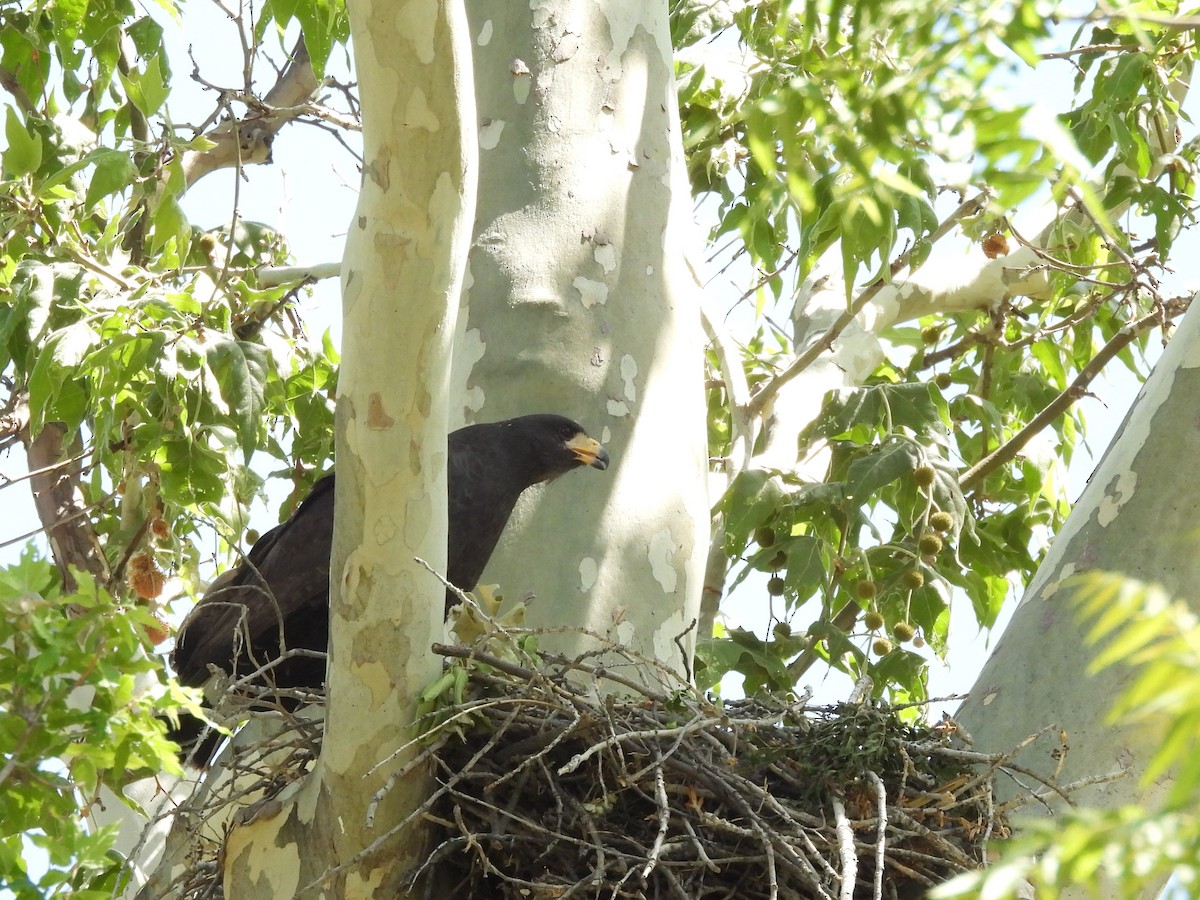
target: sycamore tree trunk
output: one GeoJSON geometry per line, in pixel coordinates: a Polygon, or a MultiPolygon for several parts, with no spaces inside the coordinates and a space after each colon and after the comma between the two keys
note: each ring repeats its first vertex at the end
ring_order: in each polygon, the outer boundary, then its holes
{"type": "Polygon", "coordinates": [[[414,560],[417,556],[444,571],[446,542],[446,448],[449,360],[474,203],[475,145],[470,61],[461,2],[413,2],[398,9],[392,3],[357,0],[349,5],[363,112],[364,174],[359,204],[349,232],[343,270],[344,342],[338,401],[336,530],[331,571],[331,638],[325,737],[319,762],[295,790],[241,816],[224,841],[225,896],[231,899],[292,897],[299,892],[345,899],[396,896],[401,881],[424,851],[423,827],[396,828],[430,793],[429,775],[415,771],[399,781],[374,810],[370,801],[407,756],[374,768],[411,737],[416,695],[440,670],[429,646],[441,635],[444,587],[414,560]]]}
{"type": "MultiPolygon", "coordinates": [[[[452,425],[546,410],[573,417],[609,448],[615,464],[604,476],[576,478],[529,493],[518,508],[483,580],[500,584],[507,598],[537,595],[527,618],[534,625],[576,625],[607,633],[616,625],[614,637],[682,670],[681,648],[691,648],[695,630],[677,643],[697,616],[708,533],[705,432],[699,290],[683,258],[691,234],[690,199],[683,162],[666,3],[620,0],[583,4],[554,0],[516,5],[479,0],[468,4],[474,53],[481,151],[480,197],[455,350],[452,425]]],[[[570,651],[581,646],[578,638],[559,636],[557,647],[570,651]]]]}
{"type": "MultiPolygon", "coordinates": [[[[1081,620],[1070,578],[1090,571],[1114,573],[1163,585],[1169,593],[1200,612],[1196,583],[1200,583],[1200,555],[1196,551],[1196,509],[1200,507],[1200,483],[1191,466],[1200,444],[1196,399],[1200,394],[1200,310],[1194,304],[1183,320],[1025,594],[958,716],[979,750],[1009,750],[1048,725],[1058,727],[1023,751],[1017,762],[1064,783],[1125,770],[1126,778],[1085,788],[1072,798],[1081,805],[1110,809],[1128,803],[1155,804],[1170,788],[1166,778],[1145,786],[1139,779],[1162,740],[1162,731],[1143,723],[1127,726],[1109,723],[1105,717],[1134,674],[1123,665],[1092,672],[1088,668],[1100,648],[1084,641],[1091,624],[1081,620]],[[1068,748],[1059,770],[1060,728],[1068,748]]],[[[1027,805],[1026,815],[1042,815],[1062,804],[1052,793],[1046,805],[1027,805]]],[[[1011,794],[1017,785],[998,785],[1011,794]]]]}

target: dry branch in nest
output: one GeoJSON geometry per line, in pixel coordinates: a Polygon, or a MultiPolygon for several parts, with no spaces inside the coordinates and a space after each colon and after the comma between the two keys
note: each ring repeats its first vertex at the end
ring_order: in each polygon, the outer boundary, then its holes
{"type": "Polygon", "coordinates": [[[222,900],[224,895],[222,882],[223,848],[230,824],[236,817],[253,813],[291,784],[303,778],[319,755],[324,724],[319,712],[325,700],[323,692],[294,689],[276,691],[239,685],[230,679],[214,688],[214,693],[224,692],[216,718],[234,723],[250,718],[214,766],[206,772],[187,798],[167,805],[149,821],[140,841],[129,853],[130,864],[139,861],[159,824],[169,822],[162,860],[148,875],[146,883],[133,895],[139,900],[222,900]]]}
{"type": "Polygon", "coordinates": [[[512,663],[512,655],[442,646],[434,648],[466,669],[468,686],[464,700],[439,712],[424,756],[433,762],[440,786],[425,812],[445,829],[440,842],[415,876],[417,881],[434,872],[459,895],[497,897],[784,898],[911,898],[953,875],[982,865],[989,839],[1007,835],[1007,824],[992,802],[992,776],[1009,760],[952,747],[953,726],[918,727],[873,704],[814,707],[777,700],[749,700],[715,705],[651,662],[609,643],[590,659],[569,661],[544,655],[538,667],[512,663]]]}
{"type": "MultiPolygon", "coordinates": [[[[595,650],[573,660],[525,651],[545,631],[512,628],[489,634],[472,647],[436,645],[448,666],[437,687],[426,692],[422,751],[381,789],[371,808],[406,774],[430,765],[438,782],[433,796],[407,820],[426,819],[437,827],[430,854],[411,876],[418,894],[440,897],[447,884],[458,896],[500,898],[816,898],[840,900],[920,897],[931,886],[984,863],[990,839],[1008,836],[1007,810],[1060,789],[1012,762],[1015,753],[987,754],[964,749],[964,735],[950,719],[932,727],[903,722],[896,711],[869,702],[820,707],[772,698],[713,703],[664,667],[594,634],[595,650]],[[999,771],[1041,781],[1043,787],[1003,806],[993,802],[992,781],[999,771]]],[[[196,900],[221,897],[219,849],[224,828],[210,823],[250,797],[268,798],[305,773],[319,751],[320,722],[289,717],[292,725],[242,749],[231,764],[241,776],[223,790],[202,792],[183,811],[193,837],[207,825],[215,840],[192,844],[186,872],[175,878],[171,895],[196,900]]]]}

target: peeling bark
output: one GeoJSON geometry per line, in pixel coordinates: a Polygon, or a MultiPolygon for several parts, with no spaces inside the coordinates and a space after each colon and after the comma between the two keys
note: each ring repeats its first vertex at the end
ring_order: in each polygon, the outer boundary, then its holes
{"type": "MultiPolygon", "coordinates": [[[[499,583],[509,598],[537,595],[528,615],[533,625],[571,625],[609,631],[653,657],[686,667],[676,640],[697,616],[708,540],[708,518],[699,290],[683,256],[691,235],[690,194],[685,180],[666,4],[629,0],[583,5],[556,0],[520,7],[483,1],[469,4],[475,53],[481,153],[481,197],[454,362],[452,425],[544,411],[570,415],[610,448],[615,463],[610,476],[523,497],[483,580],[499,583]]],[[[559,638],[555,649],[577,650],[579,638],[559,638]]]]}
{"type": "Polygon", "coordinates": [[[365,178],[347,243],[343,271],[344,353],[338,388],[337,513],[331,574],[331,626],[326,727],[321,759],[295,791],[251,810],[227,834],[224,859],[226,897],[286,897],[307,893],[348,899],[398,895],[409,869],[424,853],[424,822],[405,819],[431,794],[429,773],[411,772],[372,803],[389,778],[412,754],[389,755],[411,738],[416,696],[441,670],[429,647],[442,631],[444,587],[413,559],[417,556],[444,570],[446,547],[446,450],[449,355],[474,206],[475,144],[469,49],[461,4],[422,0],[397,10],[391,3],[362,0],[349,6],[364,117],[365,178]]]}

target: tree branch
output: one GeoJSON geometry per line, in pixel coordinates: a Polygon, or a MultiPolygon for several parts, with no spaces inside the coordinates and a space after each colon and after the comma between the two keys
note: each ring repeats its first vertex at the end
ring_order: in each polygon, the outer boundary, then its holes
{"type": "Polygon", "coordinates": [[[272,287],[302,281],[316,281],[340,276],[341,268],[341,260],[333,262],[318,263],[310,266],[263,266],[253,271],[260,287],[272,287]]]}
{"type": "Polygon", "coordinates": [[[305,110],[304,105],[319,86],[312,69],[310,57],[302,38],[300,37],[275,84],[260,102],[246,101],[259,108],[251,115],[223,123],[204,136],[217,145],[202,151],[188,151],[183,157],[183,169],[186,186],[190,188],[203,177],[217,170],[240,165],[261,164],[271,162],[271,148],[278,130],[305,110]]]}
{"type": "MultiPolygon", "coordinates": [[[[38,470],[28,471],[22,475],[10,476],[0,472],[0,490],[38,476],[47,475],[55,471],[78,463],[87,458],[91,454],[92,450],[85,450],[76,455],[38,470]]],[[[0,428],[1,433],[4,428],[0,428]]]]}
{"type": "Polygon", "coordinates": [[[1191,303],[1190,299],[1171,301],[1163,310],[1157,310],[1122,327],[1081,371],[1071,384],[1009,440],[964,473],[959,480],[964,491],[978,487],[985,478],[999,467],[1013,460],[1035,435],[1058,419],[1078,400],[1087,394],[1086,388],[1111,360],[1141,334],[1153,327],[1175,318],[1184,312],[1191,303]]]}
{"type": "MultiPolygon", "coordinates": [[[[758,416],[767,408],[781,389],[810,366],[823,353],[830,349],[838,337],[888,284],[880,279],[864,289],[851,304],[820,337],[810,343],[800,355],[782,372],[766,384],[750,401],[748,413],[753,416],[758,416]]],[[[977,213],[987,205],[988,194],[981,193],[963,203],[940,224],[930,236],[929,241],[935,242],[948,234],[959,221],[977,213]]],[[[892,266],[893,274],[908,266],[912,252],[911,248],[899,256],[892,266]]]]}
{"type": "MultiPolygon", "coordinates": [[[[750,413],[751,394],[743,365],[733,341],[703,299],[700,305],[701,321],[722,373],[730,414],[730,449],[725,471],[727,484],[748,467],[752,458],[756,434],[756,417],[750,413]]],[[[718,515],[713,518],[698,620],[698,637],[704,639],[710,637],[723,595],[729,560],[724,551],[724,516],[718,515]]],[[[695,278],[699,275],[690,257],[687,262],[695,278]]]]}
{"type": "MultiPolygon", "coordinates": [[[[91,523],[86,517],[87,508],[77,484],[81,468],[78,462],[63,464],[63,459],[68,451],[66,426],[61,423],[47,423],[35,438],[31,437],[27,426],[21,433],[27,449],[28,466],[33,473],[30,482],[37,513],[49,540],[52,552],[66,591],[71,593],[77,587],[70,567],[86,571],[102,583],[107,584],[110,576],[108,564],[91,523]]],[[[79,440],[77,435],[69,447],[77,457],[79,440]]]]}

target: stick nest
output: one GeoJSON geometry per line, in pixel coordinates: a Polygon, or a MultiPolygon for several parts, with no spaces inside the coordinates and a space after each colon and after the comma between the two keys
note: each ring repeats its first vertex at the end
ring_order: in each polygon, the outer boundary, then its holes
{"type": "MultiPolygon", "coordinates": [[[[967,749],[971,739],[948,717],[934,727],[906,721],[907,712],[864,701],[828,706],[812,706],[803,698],[713,702],[663,666],[593,633],[593,649],[576,660],[529,650],[545,632],[510,628],[481,638],[474,646],[434,646],[447,661],[443,677],[422,696],[421,736],[394,754],[406,758],[394,772],[372,801],[368,817],[400,780],[432,770],[436,787],[428,801],[388,834],[422,819],[437,825],[431,851],[411,877],[418,895],[505,898],[817,898],[839,900],[920,897],[931,886],[984,864],[990,839],[1008,837],[1006,810],[1063,790],[1013,762],[1016,753],[986,754],[967,749]],[[993,779],[1001,772],[1041,781],[1004,806],[993,802],[993,779]]],[[[291,723],[262,740],[245,743],[226,764],[239,779],[199,791],[177,814],[174,838],[189,841],[184,870],[159,897],[220,898],[219,841],[195,841],[205,822],[214,823],[251,797],[269,798],[305,774],[319,753],[321,722],[287,716],[291,723]]]]}
{"type": "Polygon", "coordinates": [[[509,898],[613,897],[662,898],[898,898],[922,896],[928,887],[983,864],[989,838],[1008,835],[1006,822],[992,801],[992,776],[1009,758],[964,751],[950,720],[930,728],[904,722],[897,711],[867,703],[817,707],[771,699],[711,703],[657,665],[611,643],[585,660],[541,656],[539,666],[520,665],[508,655],[440,645],[437,649],[463,674],[443,681],[455,686],[453,704],[435,713],[423,758],[434,765],[439,787],[424,813],[445,829],[416,878],[436,873],[458,896],[509,898]]]}

